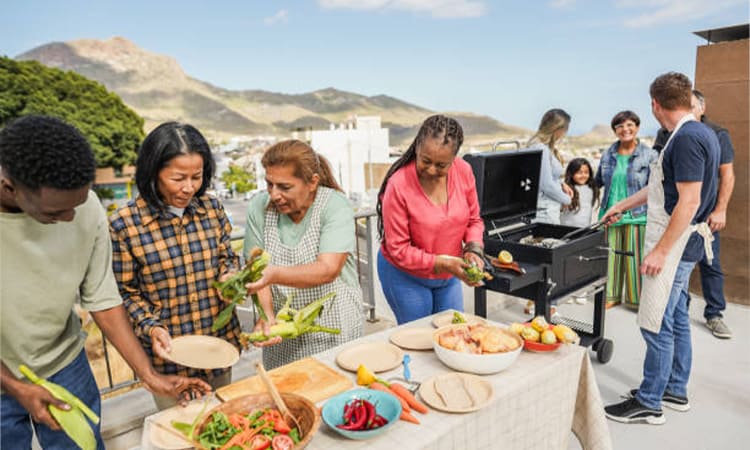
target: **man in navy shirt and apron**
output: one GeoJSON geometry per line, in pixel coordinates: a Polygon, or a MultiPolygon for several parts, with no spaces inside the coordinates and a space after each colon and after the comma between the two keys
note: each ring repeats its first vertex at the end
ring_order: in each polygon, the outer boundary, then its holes
{"type": "Polygon", "coordinates": [[[720,151],[718,139],[710,128],[696,121],[691,112],[692,84],[687,76],[671,72],[655,78],[650,87],[652,112],[659,123],[672,134],[659,157],[652,165],[647,187],[613,206],[603,217],[612,224],[623,212],[647,202],[648,208],[644,253],[645,257],[641,266],[643,277],[638,323],[647,346],[641,386],[626,393],[627,400],[604,408],[608,418],[625,423],[663,424],[666,420],[661,406],[684,412],[689,410],[687,387],[692,359],[690,324],[687,305],[689,277],[696,263],[705,255],[710,260],[714,257],[711,248],[712,234],[706,220],[714,208],[717,196],[717,174],[720,151]]]}

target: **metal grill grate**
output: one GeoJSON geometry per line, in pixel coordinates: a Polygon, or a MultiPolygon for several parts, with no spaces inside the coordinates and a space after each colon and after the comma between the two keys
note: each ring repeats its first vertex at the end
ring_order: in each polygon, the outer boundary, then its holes
{"type": "Polygon", "coordinates": [[[552,318],[551,322],[554,324],[560,324],[565,325],[573,329],[573,330],[591,334],[594,332],[593,324],[588,323],[574,319],[561,316],[557,315],[552,318]]]}

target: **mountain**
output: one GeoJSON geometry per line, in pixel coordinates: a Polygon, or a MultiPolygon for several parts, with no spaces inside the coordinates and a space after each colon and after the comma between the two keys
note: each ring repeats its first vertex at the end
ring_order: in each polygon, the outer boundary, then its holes
{"type": "Polygon", "coordinates": [[[568,139],[577,147],[607,147],[617,139],[609,125],[597,124],[588,132],[577,136],[572,136],[568,139]]]}
{"type": "MultiPolygon", "coordinates": [[[[368,96],[342,91],[331,87],[303,94],[285,94],[259,90],[228,90],[191,77],[185,73],[174,58],[149,52],[121,36],[104,40],[80,40],[45,44],[17,56],[17,60],[35,60],[45,65],[65,70],[71,70],[97,81],[118,95],[145,119],[147,130],[167,120],[179,120],[193,124],[209,136],[217,138],[241,134],[245,135],[262,134],[288,135],[295,128],[312,127],[316,129],[327,129],[331,123],[340,123],[355,115],[380,115],[384,127],[390,127],[391,145],[399,145],[411,141],[423,119],[435,112],[385,95],[368,96]]],[[[490,117],[466,113],[452,113],[461,123],[464,128],[467,141],[496,139],[530,133],[523,128],[507,125],[490,117]]]]}

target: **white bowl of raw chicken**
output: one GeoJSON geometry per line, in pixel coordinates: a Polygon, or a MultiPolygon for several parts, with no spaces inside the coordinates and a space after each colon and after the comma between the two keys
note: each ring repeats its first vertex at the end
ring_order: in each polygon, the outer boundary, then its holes
{"type": "Polygon", "coordinates": [[[433,334],[433,347],[437,356],[446,366],[459,371],[483,375],[499,372],[509,367],[517,358],[523,347],[523,342],[520,337],[506,329],[490,325],[483,325],[453,324],[436,329],[433,334]]]}

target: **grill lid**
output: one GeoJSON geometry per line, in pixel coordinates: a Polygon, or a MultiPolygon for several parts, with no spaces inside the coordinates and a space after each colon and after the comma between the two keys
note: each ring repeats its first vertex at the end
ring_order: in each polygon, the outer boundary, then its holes
{"type": "Polygon", "coordinates": [[[497,227],[515,222],[525,221],[534,216],[537,206],[542,150],[522,149],[514,151],[488,152],[464,155],[464,159],[471,165],[475,177],[481,217],[487,222],[491,222],[497,227]]]}

